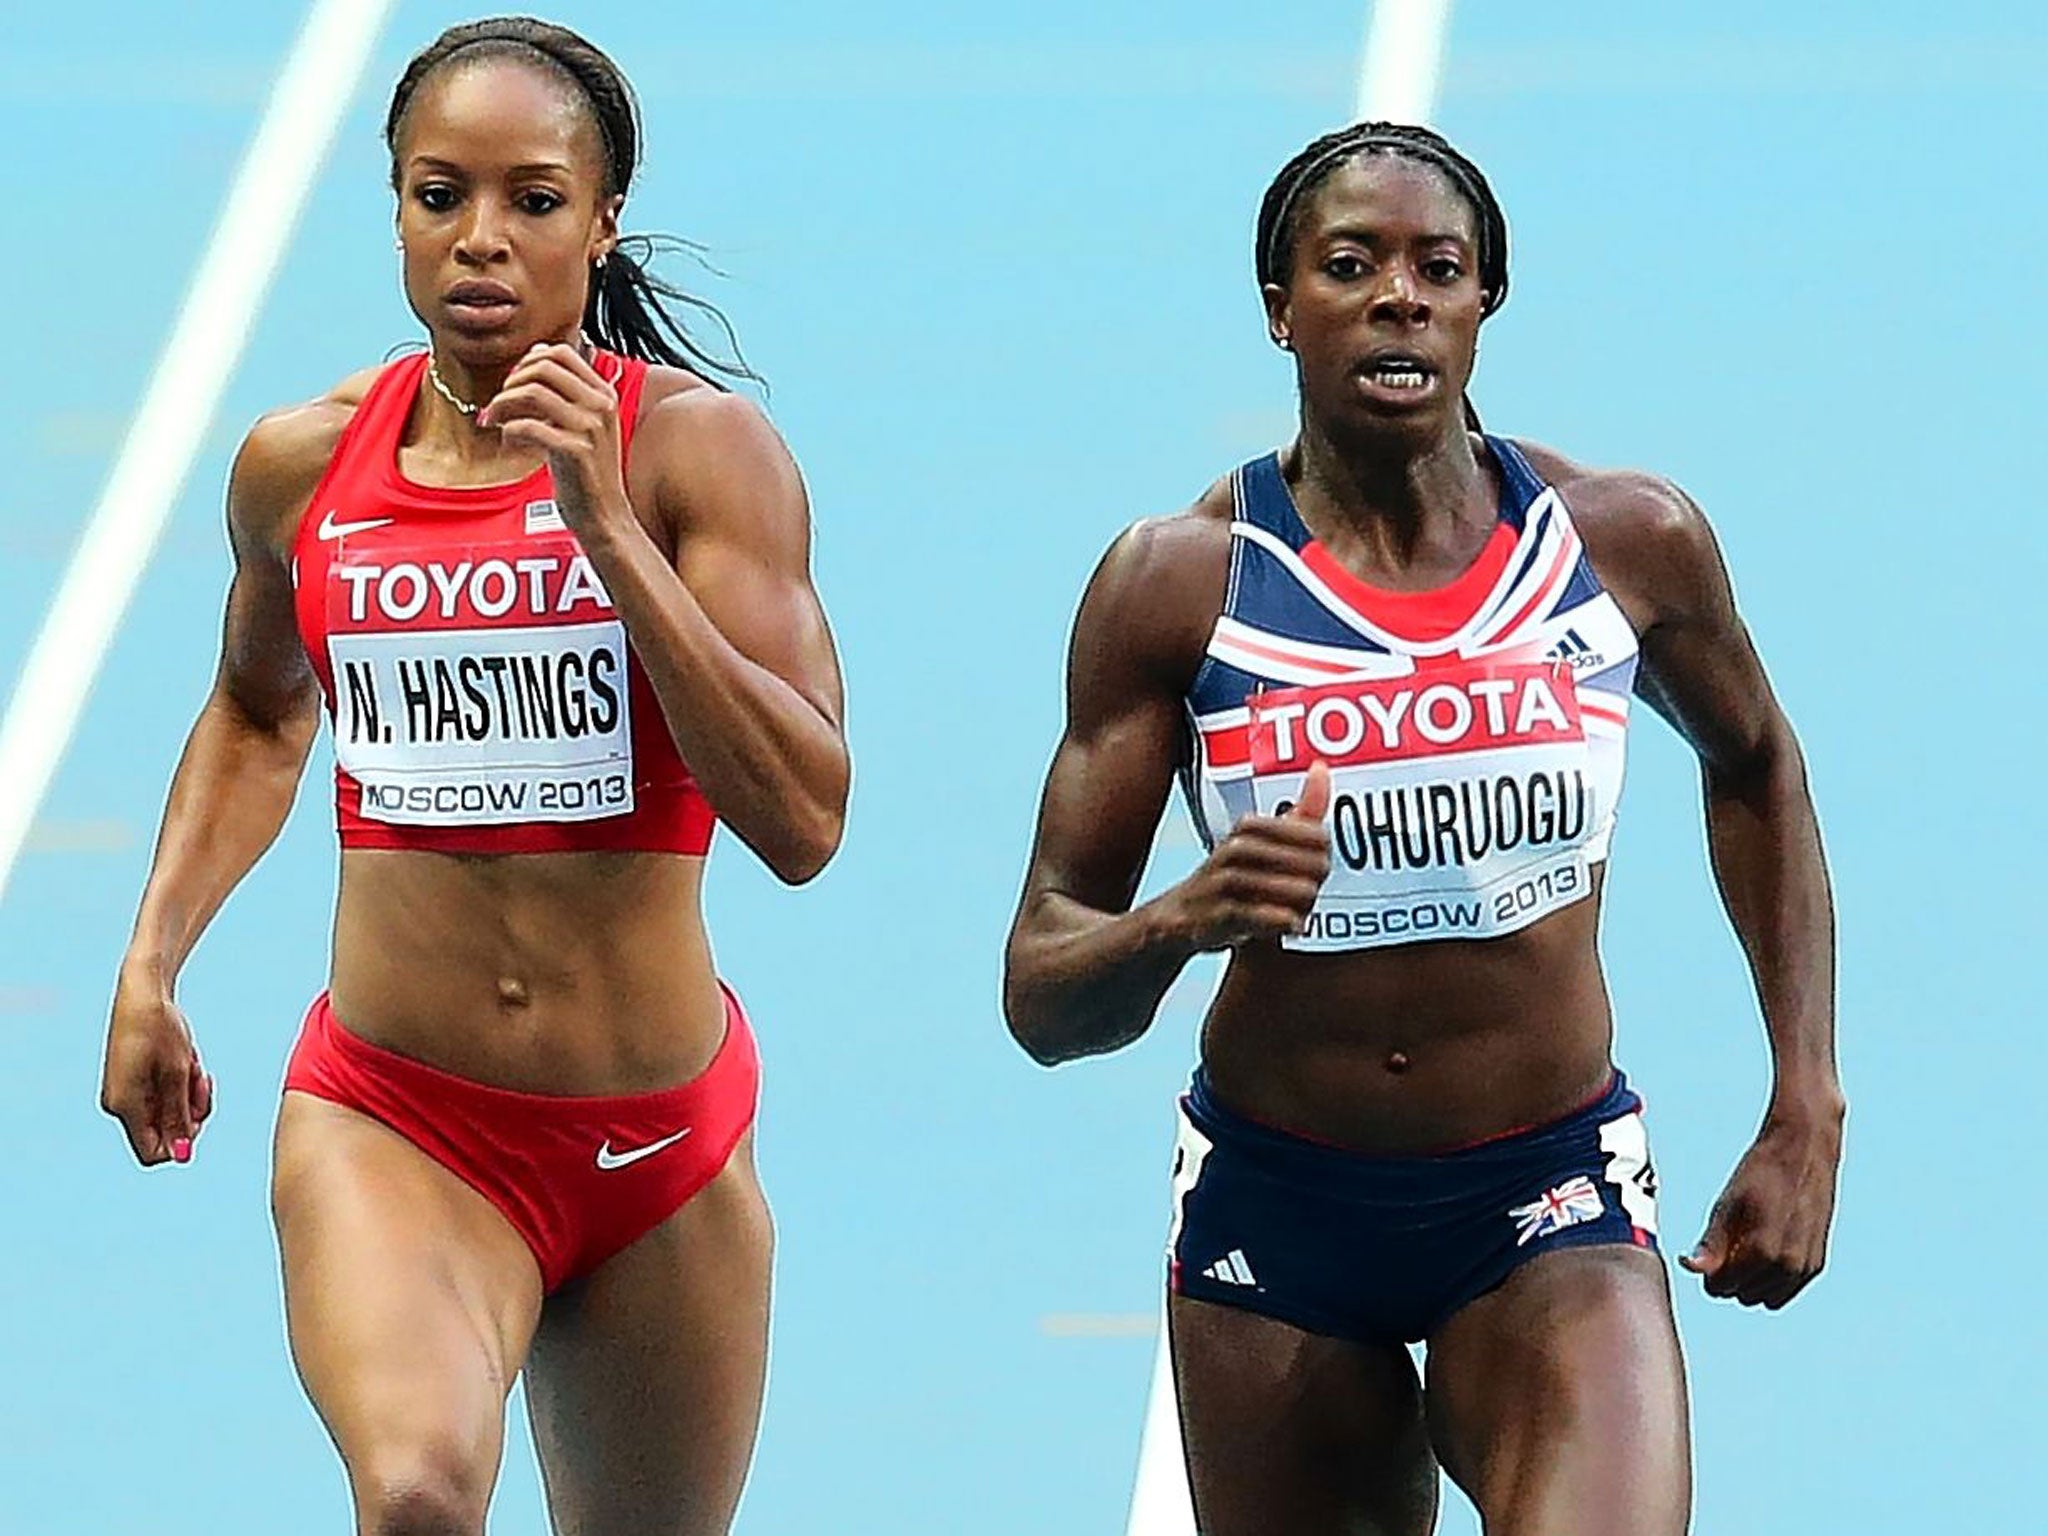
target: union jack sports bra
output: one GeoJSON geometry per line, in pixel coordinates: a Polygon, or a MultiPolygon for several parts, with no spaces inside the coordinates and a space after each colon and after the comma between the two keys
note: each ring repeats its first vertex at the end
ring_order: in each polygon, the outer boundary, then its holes
{"type": "Polygon", "coordinates": [[[1631,625],[1592,569],[1564,501],[1511,441],[1485,438],[1503,480],[1497,527],[1475,564],[1448,586],[1414,594],[1376,589],[1344,570],[1302,523],[1273,453],[1235,471],[1231,561],[1225,602],[1186,701],[1194,746],[1181,781],[1199,835],[1209,849],[1243,815],[1289,808],[1315,760],[1331,770],[1331,874],[1292,949],[1338,952],[1441,939],[1483,939],[1508,935],[1590,895],[1592,867],[1606,859],[1624,774],[1625,736],[1639,649],[1631,625]]]}

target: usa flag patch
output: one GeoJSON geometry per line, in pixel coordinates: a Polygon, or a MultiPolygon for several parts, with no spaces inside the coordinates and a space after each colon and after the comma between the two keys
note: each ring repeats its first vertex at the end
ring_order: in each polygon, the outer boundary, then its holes
{"type": "Polygon", "coordinates": [[[1575,1225],[1599,1219],[1605,1212],[1600,1192],[1589,1177],[1581,1174],[1550,1190],[1539,1200],[1510,1209],[1509,1215],[1518,1225],[1517,1247],[1537,1238],[1550,1235],[1575,1225]]]}

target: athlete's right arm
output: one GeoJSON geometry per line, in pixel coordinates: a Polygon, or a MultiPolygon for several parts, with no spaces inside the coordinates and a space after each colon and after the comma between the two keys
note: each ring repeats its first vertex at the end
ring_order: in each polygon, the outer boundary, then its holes
{"type": "Polygon", "coordinates": [[[1004,998],[1011,1033],[1035,1059],[1046,1065],[1119,1048],[1144,1033],[1173,978],[1196,952],[1272,940],[1300,926],[1328,870],[1328,842],[1320,820],[1327,782],[1306,794],[1300,815],[1246,817],[1190,877],[1140,907],[1131,907],[1183,745],[1185,699],[1221,604],[1228,557],[1228,524],[1199,514],[1137,524],[1110,549],[1092,579],[1076,620],[1069,657],[1067,727],[1047,777],[1029,871],[1008,944],[1004,998]]]}
{"type": "Polygon", "coordinates": [[[293,534],[353,403],[339,396],[265,417],[252,430],[235,459],[228,495],[228,525],[234,564],[217,675],[178,763],[134,930],[121,964],[110,1019],[101,1096],[102,1108],[120,1121],[137,1159],[145,1165],[189,1159],[191,1141],[211,1108],[212,1082],[204,1072],[174,992],[182,965],[208,922],[276,836],[289,812],[319,720],[320,692],[296,631],[290,562],[293,534]]]}

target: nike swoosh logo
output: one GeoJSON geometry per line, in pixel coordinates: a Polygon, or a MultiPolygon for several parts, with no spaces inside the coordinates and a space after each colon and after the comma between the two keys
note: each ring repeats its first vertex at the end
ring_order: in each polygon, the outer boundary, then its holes
{"type": "Polygon", "coordinates": [[[336,509],[330,509],[322,519],[316,535],[322,541],[331,541],[349,533],[369,530],[391,524],[396,519],[388,518],[371,519],[344,523],[336,521],[336,509]]]}
{"type": "Polygon", "coordinates": [[[671,1135],[644,1146],[627,1151],[613,1152],[608,1139],[601,1145],[596,1154],[596,1166],[601,1170],[610,1171],[625,1167],[652,1156],[688,1136],[692,1128],[687,1127],[671,1135]]]}

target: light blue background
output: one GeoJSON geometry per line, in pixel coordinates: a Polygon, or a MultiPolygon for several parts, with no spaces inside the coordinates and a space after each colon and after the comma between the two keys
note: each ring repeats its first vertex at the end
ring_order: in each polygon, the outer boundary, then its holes
{"type": "MultiPolygon", "coordinates": [[[[1214,475],[1289,431],[1290,380],[1261,333],[1248,233],[1265,180],[1302,141],[1349,115],[1363,8],[1053,0],[1031,7],[619,4],[560,5],[625,64],[644,96],[652,154],[627,223],[703,238],[732,278],[715,284],[813,486],[820,581],[844,646],[859,774],[847,847],[816,888],[786,894],[726,843],[711,897],[721,964],[748,995],[770,1062],[761,1156],[782,1229],[772,1391],[742,1532],[1121,1532],[1152,1351],[1146,1337],[1062,1337],[1053,1315],[1145,1316],[1155,1305],[1172,1095],[1186,1069],[1204,987],[1185,985],[1142,1046],[1050,1075],[1009,1044],[996,1011],[998,956],[1058,715],[1064,632],[1080,582],[1123,522],[1181,506],[1214,475]]],[[[1749,619],[1807,745],[1839,888],[1850,1161],[1832,1269],[1789,1314],[1748,1316],[1679,1286],[1694,1379],[1702,1533],[2016,1531],[2036,1525],[2039,1436],[2042,1046],[2033,971],[2043,831],[2039,584],[2047,564],[2037,452],[2048,25],[2039,7],[1728,3],[1687,18],[1607,0],[1565,8],[1468,3],[1455,16],[1440,123],[1489,170],[1514,227],[1514,298],[1488,329],[1477,399],[1494,428],[1678,477],[1717,520],[1749,619]]],[[[182,988],[222,1094],[195,1166],[145,1178],[93,1107],[104,1009],[172,762],[210,675],[225,574],[218,495],[234,440],[262,408],[310,395],[416,333],[397,295],[377,123],[402,58],[465,10],[412,0],[400,6],[0,914],[0,1042],[15,1085],[0,1192],[0,1533],[342,1529],[339,1469],[288,1370],[264,1202],[267,1134],[284,1051],[323,968],[334,852],[320,789],[210,934],[182,988]]],[[[0,163],[15,349],[0,385],[0,668],[11,679],[118,444],[298,17],[298,6],[77,0],[9,20],[0,84],[15,147],[0,163]]],[[[1607,943],[1628,1068],[1650,1095],[1672,1246],[1688,1242],[1760,1112],[1766,1063],[1744,973],[1706,877],[1690,761],[1645,713],[1611,883],[1607,943]]],[[[543,1530],[528,1448],[512,1441],[494,1529],[543,1530]]],[[[1162,873],[1192,857],[1178,817],[1163,834],[1162,873]]]]}

